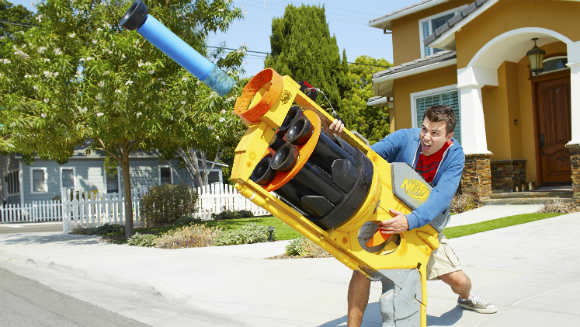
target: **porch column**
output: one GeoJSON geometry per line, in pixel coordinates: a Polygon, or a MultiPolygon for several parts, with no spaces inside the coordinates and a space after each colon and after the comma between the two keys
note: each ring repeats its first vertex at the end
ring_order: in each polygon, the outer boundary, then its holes
{"type": "Polygon", "coordinates": [[[458,69],[458,85],[460,96],[460,107],[461,133],[462,145],[466,156],[461,185],[462,193],[471,194],[476,201],[480,202],[489,199],[491,194],[491,174],[490,157],[492,154],[487,148],[486,132],[481,89],[484,85],[498,85],[497,70],[479,67],[468,67],[463,69],[458,69]]]}
{"type": "Polygon", "coordinates": [[[571,129],[571,141],[566,146],[571,151],[571,175],[573,191],[573,197],[576,203],[580,205],[580,94],[576,91],[580,89],[580,42],[576,42],[568,45],[568,55],[571,78],[571,129]]]}
{"type": "Polygon", "coordinates": [[[580,89],[580,41],[568,45],[568,58],[569,62],[566,66],[570,67],[571,81],[571,135],[571,141],[567,144],[572,145],[580,145],[580,93],[576,92],[580,89]]]}
{"type": "Polygon", "coordinates": [[[463,148],[466,155],[477,154],[490,154],[487,148],[486,134],[481,91],[482,85],[477,85],[460,88],[460,105],[461,135],[463,148]]]}

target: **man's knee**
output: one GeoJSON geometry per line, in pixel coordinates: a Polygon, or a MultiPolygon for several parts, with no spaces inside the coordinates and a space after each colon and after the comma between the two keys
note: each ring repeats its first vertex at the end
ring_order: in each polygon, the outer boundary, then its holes
{"type": "Polygon", "coordinates": [[[454,289],[464,291],[469,291],[471,288],[471,282],[469,278],[462,270],[459,270],[454,272],[439,276],[442,281],[449,285],[454,289]]]}

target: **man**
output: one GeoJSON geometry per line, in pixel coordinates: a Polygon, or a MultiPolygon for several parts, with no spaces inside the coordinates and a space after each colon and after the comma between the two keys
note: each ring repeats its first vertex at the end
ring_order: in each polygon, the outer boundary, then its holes
{"type": "MultiPolygon", "coordinates": [[[[425,111],[421,128],[398,130],[375,144],[370,148],[389,162],[404,162],[416,169],[433,188],[427,201],[411,213],[406,215],[390,208],[390,213],[394,218],[379,223],[379,229],[385,234],[395,234],[421,227],[430,223],[439,233],[440,247],[432,253],[427,266],[427,279],[440,279],[451,287],[452,291],[459,295],[458,303],[460,307],[482,313],[494,313],[498,311],[494,305],[479,297],[471,292],[471,281],[463,271],[456,256],[441,232],[449,220],[449,207],[459,184],[464,165],[465,157],[462,147],[453,138],[453,133],[457,120],[455,113],[449,106],[433,105],[425,111]]],[[[369,297],[370,281],[360,272],[354,271],[349,285],[348,298],[348,327],[360,326],[369,297]]],[[[338,135],[344,127],[340,121],[334,121],[328,128],[338,135]]]]}

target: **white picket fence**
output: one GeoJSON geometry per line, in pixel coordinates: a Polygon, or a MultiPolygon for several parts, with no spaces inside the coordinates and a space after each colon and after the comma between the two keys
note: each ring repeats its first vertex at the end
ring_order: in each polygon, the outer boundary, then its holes
{"type": "MultiPolygon", "coordinates": [[[[96,227],[106,223],[117,224],[125,224],[125,219],[126,215],[125,208],[125,197],[121,194],[106,194],[87,192],[74,192],[74,196],[71,196],[71,189],[61,188],[61,194],[63,213],[62,217],[63,225],[63,232],[68,233],[78,225],[96,227]]],[[[133,218],[138,224],[140,216],[140,199],[139,195],[136,191],[132,198],[133,218]]]]}
{"type": "MultiPolygon", "coordinates": [[[[119,194],[105,194],[89,192],[76,192],[62,187],[61,192],[62,201],[40,201],[22,205],[16,204],[9,204],[0,208],[0,223],[44,222],[49,221],[63,221],[63,232],[68,233],[76,226],[80,225],[96,227],[106,223],[124,224],[126,215],[123,196],[119,194]]],[[[267,211],[257,206],[237,192],[235,188],[230,185],[214,183],[205,187],[197,189],[198,195],[194,216],[206,220],[211,219],[212,214],[218,214],[223,211],[228,210],[234,211],[241,210],[247,210],[252,212],[254,216],[270,215],[267,211]]],[[[135,222],[140,223],[140,200],[148,191],[150,187],[141,187],[132,191],[133,215],[135,222]]]]}
{"type": "Polygon", "coordinates": [[[4,208],[0,207],[0,223],[11,223],[34,222],[58,221],[62,220],[62,207],[60,201],[37,201],[21,206],[18,204],[7,204],[4,208]]]}
{"type": "Polygon", "coordinates": [[[254,216],[271,215],[266,210],[256,205],[246,198],[239,194],[233,186],[227,184],[215,183],[202,188],[198,187],[197,189],[198,195],[198,200],[196,204],[195,216],[206,220],[211,219],[211,214],[218,214],[223,211],[228,210],[234,211],[241,210],[247,210],[252,212],[254,216]]]}

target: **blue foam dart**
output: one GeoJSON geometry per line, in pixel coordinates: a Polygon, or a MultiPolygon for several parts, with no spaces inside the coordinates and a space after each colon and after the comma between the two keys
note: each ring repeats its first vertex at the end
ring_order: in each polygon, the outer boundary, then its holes
{"type": "Polygon", "coordinates": [[[120,23],[121,26],[128,30],[132,30],[136,29],[142,36],[208,86],[221,96],[225,95],[236,85],[236,81],[191,47],[151,15],[147,14],[148,10],[145,4],[141,0],[136,0],[124,16],[120,23]]]}
{"type": "Polygon", "coordinates": [[[212,89],[221,96],[226,95],[235,86],[236,82],[233,78],[221,70],[213,63],[208,60],[191,47],[152,16],[148,14],[146,21],[137,30],[142,36],[167,55],[212,89]]]}

